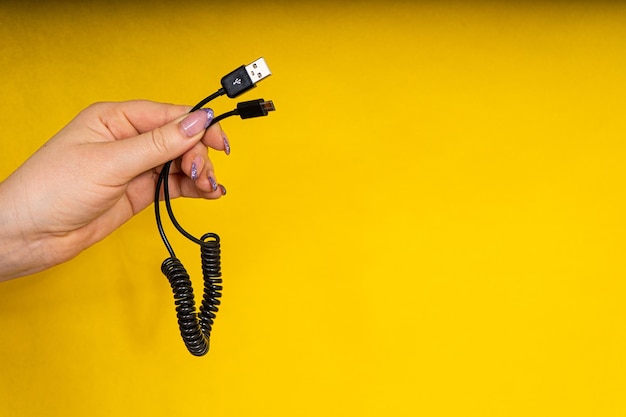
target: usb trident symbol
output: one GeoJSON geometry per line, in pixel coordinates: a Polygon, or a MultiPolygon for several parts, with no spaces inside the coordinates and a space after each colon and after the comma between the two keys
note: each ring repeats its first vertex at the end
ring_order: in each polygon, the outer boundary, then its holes
{"type": "Polygon", "coordinates": [[[241,85],[242,81],[240,78],[236,78],[233,82],[233,85],[241,85]]]}

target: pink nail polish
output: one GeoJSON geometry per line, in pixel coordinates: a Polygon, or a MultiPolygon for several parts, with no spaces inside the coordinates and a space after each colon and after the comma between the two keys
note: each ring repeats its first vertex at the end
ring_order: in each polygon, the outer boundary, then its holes
{"type": "Polygon", "coordinates": [[[184,133],[188,137],[192,137],[198,134],[207,128],[213,118],[213,111],[210,109],[202,109],[189,114],[189,115],[184,119],[179,123],[184,133]]]}

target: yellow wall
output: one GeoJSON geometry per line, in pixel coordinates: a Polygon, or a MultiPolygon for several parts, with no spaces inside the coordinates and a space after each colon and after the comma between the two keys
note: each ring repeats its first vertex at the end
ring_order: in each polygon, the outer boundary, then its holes
{"type": "MultiPolygon", "coordinates": [[[[393,416],[623,416],[626,412],[626,272],[625,261],[626,7],[618,2],[524,3],[500,5],[490,2],[388,2],[188,1],[166,6],[147,1],[130,5],[118,0],[85,3],[3,2],[0,6],[0,118],[2,125],[0,179],[5,177],[84,106],[96,101],[142,98],[191,105],[216,89],[220,76],[235,67],[264,55],[275,75],[245,97],[273,99],[279,110],[266,119],[223,122],[234,148],[230,157],[213,154],[218,176],[230,193],[219,201],[175,201],[180,221],[194,234],[217,231],[223,238],[225,292],[207,357],[190,357],[179,338],[169,287],[158,268],[166,255],[149,208],[103,242],[71,262],[35,276],[0,284],[0,415],[5,416],[393,416]]],[[[197,248],[172,232],[175,247],[199,285],[197,248]]],[[[213,105],[219,113],[235,105],[224,97],[213,105]]]]}

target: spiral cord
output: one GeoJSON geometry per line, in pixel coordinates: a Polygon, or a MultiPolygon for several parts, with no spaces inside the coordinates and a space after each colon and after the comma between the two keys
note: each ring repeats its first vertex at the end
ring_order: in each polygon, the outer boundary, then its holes
{"type": "Polygon", "coordinates": [[[201,239],[205,242],[201,246],[201,257],[204,282],[204,293],[199,315],[202,333],[209,337],[219,308],[222,288],[220,257],[221,253],[219,236],[213,233],[207,233],[201,239]]]}
{"type": "MultiPolygon", "coordinates": [[[[173,159],[164,164],[157,178],[154,196],[154,210],[156,223],[159,234],[169,254],[161,266],[162,273],[166,276],[173,292],[180,333],[187,349],[193,356],[203,356],[208,352],[210,345],[210,336],[219,307],[222,294],[221,252],[219,235],[208,232],[199,239],[184,229],[175,217],[170,200],[169,184],[170,170],[173,159]],[[189,274],[176,255],[163,226],[160,207],[161,193],[167,213],[173,226],[186,238],[200,246],[204,288],[203,298],[198,312],[196,307],[194,294],[189,274]]],[[[221,88],[195,105],[189,113],[196,111],[213,100],[223,95],[234,98],[255,87],[258,82],[268,77],[271,73],[264,59],[260,58],[246,66],[241,66],[221,79],[221,88]]],[[[231,116],[238,116],[242,119],[247,119],[266,116],[276,108],[271,100],[258,99],[238,103],[236,108],[212,118],[205,129],[231,116]]]]}
{"type": "Polygon", "coordinates": [[[169,281],[174,297],[180,332],[184,343],[190,353],[195,356],[203,356],[208,352],[210,345],[210,336],[214,320],[219,309],[222,287],[220,259],[220,243],[217,234],[209,233],[202,237],[204,242],[201,246],[201,256],[204,284],[204,292],[199,314],[196,310],[195,299],[191,281],[189,275],[179,259],[169,256],[163,263],[161,269],[169,281]]]}

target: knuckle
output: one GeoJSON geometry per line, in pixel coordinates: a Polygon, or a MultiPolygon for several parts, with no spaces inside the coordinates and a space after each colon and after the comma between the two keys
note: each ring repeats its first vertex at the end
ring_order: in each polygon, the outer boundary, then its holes
{"type": "Polygon", "coordinates": [[[162,129],[158,128],[151,131],[149,136],[151,145],[154,151],[158,154],[163,154],[167,153],[168,149],[168,143],[167,136],[162,129]]]}

